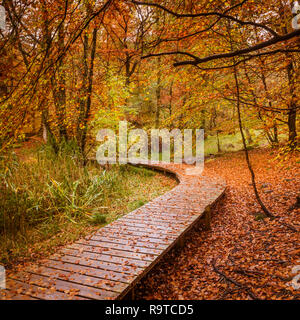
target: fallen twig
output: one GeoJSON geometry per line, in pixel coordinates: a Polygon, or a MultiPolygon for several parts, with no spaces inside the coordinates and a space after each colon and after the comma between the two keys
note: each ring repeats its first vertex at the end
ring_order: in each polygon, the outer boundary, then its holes
{"type": "Polygon", "coordinates": [[[256,296],[252,291],[251,289],[245,286],[233,279],[227,276],[227,275],[220,271],[218,267],[216,265],[214,260],[212,263],[213,269],[214,271],[225,279],[229,282],[246,291],[252,299],[257,300],[262,300],[256,296]]]}

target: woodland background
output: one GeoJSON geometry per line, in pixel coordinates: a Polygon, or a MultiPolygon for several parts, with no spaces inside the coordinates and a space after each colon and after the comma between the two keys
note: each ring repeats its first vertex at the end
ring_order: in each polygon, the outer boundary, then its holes
{"type": "Polygon", "coordinates": [[[46,256],[60,246],[75,240],[135,209],[175,186],[174,181],[143,169],[121,166],[100,168],[86,160],[95,154],[97,131],[104,128],[118,130],[119,121],[127,120],[131,127],[149,130],[154,128],[205,129],[206,175],[223,177],[228,185],[225,200],[215,211],[211,231],[193,234],[186,248],[179,253],[171,253],[171,264],[167,257],[141,285],[139,297],[163,299],[299,299],[299,293],[286,285],[293,278],[289,268],[297,265],[300,256],[299,239],[299,163],[300,28],[293,28],[292,21],[300,22],[292,0],[154,0],[150,1],[120,0],[1,0],[6,12],[6,30],[0,30],[0,264],[10,267],[46,256]]]}

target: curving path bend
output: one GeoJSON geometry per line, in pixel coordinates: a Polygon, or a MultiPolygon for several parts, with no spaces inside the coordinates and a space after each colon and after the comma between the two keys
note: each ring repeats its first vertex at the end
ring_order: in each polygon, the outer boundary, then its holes
{"type": "Polygon", "coordinates": [[[210,219],[210,208],[221,198],[225,191],[226,185],[224,181],[211,179],[200,175],[196,168],[188,165],[168,164],[157,164],[145,163],[143,166],[175,175],[180,184],[169,192],[101,229],[92,235],[64,248],[49,258],[38,263],[25,268],[21,272],[10,274],[7,280],[7,290],[0,290],[0,299],[11,300],[37,299],[50,300],[84,300],[89,299],[106,300],[115,300],[124,298],[128,293],[132,293],[136,283],[144,277],[160,260],[164,255],[176,245],[183,245],[185,235],[194,227],[200,223],[204,223],[205,227],[209,227],[210,219]]]}

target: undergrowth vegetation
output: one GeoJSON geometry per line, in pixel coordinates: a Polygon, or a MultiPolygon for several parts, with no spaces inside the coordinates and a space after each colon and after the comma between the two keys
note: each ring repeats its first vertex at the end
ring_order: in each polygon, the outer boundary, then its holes
{"type": "Polygon", "coordinates": [[[0,263],[8,264],[22,256],[34,255],[38,248],[47,250],[53,246],[59,245],[76,239],[104,225],[166,191],[174,186],[175,182],[168,178],[156,179],[157,174],[151,171],[127,166],[115,166],[108,169],[100,168],[97,163],[89,163],[84,167],[74,146],[68,144],[61,147],[57,155],[48,146],[40,147],[37,151],[29,154],[24,161],[20,161],[15,154],[1,158],[0,177],[0,263]]]}

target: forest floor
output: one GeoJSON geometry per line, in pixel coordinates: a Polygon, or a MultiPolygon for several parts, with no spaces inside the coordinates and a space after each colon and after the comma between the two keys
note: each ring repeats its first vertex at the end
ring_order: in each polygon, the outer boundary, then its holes
{"type": "Polygon", "coordinates": [[[254,197],[249,173],[243,152],[228,154],[206,162],[205,175],[223,177],[227,182],[228,186],[224,200],[213,210],[212,228],[210,231],[196,230],[190,234],[183,249],[174,250],[167,255],[157,267],[142,281],[137,290],[137,299],[163,299],[170,300],[177,299],[181,300],[222,299],[300,299],[300,292],[289,285],[296,275],[291,273],[294,266],[300,265],[300,208],[294,208],[300,188],[300,170],[299,159],[295,155],[284,161],[273,160],[276,156],[276,151],[264,149],[250,151],[251,158],[257,177],[257,183],[262,199],[276,217],[273,221],[263,217],[254,197]]]}

